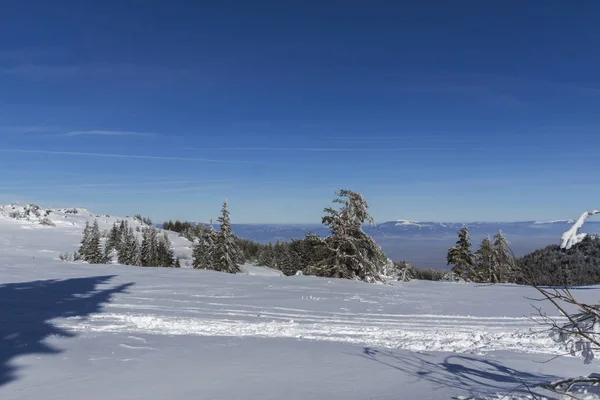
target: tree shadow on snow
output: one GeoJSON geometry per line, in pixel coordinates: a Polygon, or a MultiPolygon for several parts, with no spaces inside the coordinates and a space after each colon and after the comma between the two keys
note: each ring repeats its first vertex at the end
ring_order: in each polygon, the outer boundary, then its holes
{"type": "Polygon", "coordinates": [[[506,395],[521,396],[532,394],[540,398],[550,398],[551,393],[541,386],[559,378],[555,376],[518,371],[507,367],[496,361],[479,357],[474,357],[463,355],[452,355],[447,357],[441,362],[430,355],[418,353],[405,353],[376,349],[365,347],[361,355],[363,357],[406,373],[420,380],[425,380],[437,385],[436,389],[453,388],[460,390],[460,395],[467,395],[473,398],[484,396],[506,395]]]}
{"type": "Polygon", "coordinates": [[[51,336],[57,336],[69,338],[76,334],[53,325],[51,320],[55,318],[76,317],[84,317],[102,310],[103,305],[109,302],[114,294],[125,292],[133,283],[124,284],[107,289],[98,289],[99,285],[105,284],[115,275],[60,280],[56,279],[17,283],[0,284],[0,387],[18,378],[17,373],[17,367],[11,364],[16,357],[34,354],[59,354],[61,350],[54,348],[44,341],[51,336]]]}

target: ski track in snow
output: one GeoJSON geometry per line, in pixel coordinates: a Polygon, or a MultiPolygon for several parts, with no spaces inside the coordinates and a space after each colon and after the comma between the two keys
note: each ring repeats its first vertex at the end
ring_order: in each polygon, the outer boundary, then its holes
{"type": "Polygon", "coordinates": [[[206,303],[204,307],[187,307],[183,309],[161,306],[126,304],[112,304],[107,307],[107,312],[93,315],[83,321],[73,318],[61,326],[76,331],[102,333],[117,333],[158,335],[225,336],[271,338],[292,338],[310,340],[345,342],[367,346],[402,349],[417,351],[441,351],[482,354],[492,351],[506,350],[529,353],[558,354],[562,351],[529,317],[481,317],[426,314],[418,315],[317,312],[306,310],[273,307],[268,309],[255,306],[213,303],[206,303]]]}

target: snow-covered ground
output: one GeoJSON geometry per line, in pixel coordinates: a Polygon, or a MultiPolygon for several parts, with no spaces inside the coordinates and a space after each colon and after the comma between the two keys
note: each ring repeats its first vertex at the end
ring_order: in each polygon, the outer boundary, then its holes
{"type": "MultiPolygon", "coordinates": [[[[207,271],[66,263],[56,259],[59,253],[77,249],[83,224],[96,216],[82,209],[76,214],[53,210],[48,216],[56,226],[41,225],[36,218],[14,219],[1,208],[0,212],[0,399],[110,399],[347,399],[447,399],[458,396],[527,395],[525,384],[536,393],[554,398],[539,386],[561,377],[593,373],[578,357],[564,357],[546,362],[563,351],[531,317],[536,313],[527,297],[540,297],[529,288],[510,285],[482,285],[418,282],[383,285],[302,276],[284,277],[277,271],[245,265],[241,274],[231,275],[207,271]]],[[[589,302],[596,302],[600,294],[596,287],[576,289],[576,295],[589,302]]],[[[189,242],[172,234],[178,256],[191,252],[189,242]]],[[[105,216],[97,217],[102,229],[108,229],[117,218],[105,216]]]]}

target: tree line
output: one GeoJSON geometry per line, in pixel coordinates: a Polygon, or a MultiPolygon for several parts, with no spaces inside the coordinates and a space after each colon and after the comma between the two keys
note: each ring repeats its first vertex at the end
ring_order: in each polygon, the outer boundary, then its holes
{"type": "Polygon", "coordinates": [[[600,240],[593,236],[588,236],[581,242],[568,249],[563,249],[558,245],[551,245],[528,254],[520,258],[516,258],[511,249],[508,240],[500,230],[492,239],[487,237],[483,239],[478,250],[473,254],[471,247],[470,233],[467,227],[463,227],[458,234],[458,240],[454,246],[448,250],[447,259],[448,265],[453,265],[451,270],[455,278],[473,282],[530,284],[552,286],[567,286],[593,284],[600,283],[600,240]]]}
{"type": "MultiPolygon", "coordinates": [[[[353,279],[376,283],[392,276],[404,281],[412,279],[439,280],[460,280],[485,283],[525,283],[533,281],[541,285],[572,285],[600,283],[600,272],[596,267],[600,262],[600,241],[591,237],[567,250],[552,245],[520,258],[515,257],[504,234],[500,231],[491,238],[484,238],[477,251],[473,252],[469,229],[464,226],[458,233],[458,241],[447,252],[447,265],[453,265],[450,272],[416,267],[406,261],[392,262],[370,236],[362,228],[365,223],[374,223],[368,212],[368,204],[360,194],[349,190],[340,190],[333,201],[339,208],[325,207],[322,222],[331,232],[326,238],[308,232],[304,238],[283,242],[261,244],[234,236],[227,201],[223,205],[217,231],[213,226],[182,221],[168,221],[163,224],[163,229],[173,231],[193,242],[192,266],[197,269],[207,269],[232,273],[240,272],[240,265],[250,262],[280,270],[286,275],[299,274],[353,279]]],[[[126,265],[180,267],[180,261],[174,254],[168,235],[152,226],[150,219],[135,216],[144,226],[135,230],[124,220],[114,224],[104,241],[96,220],[92,225],[86,224],[80,248],[71,258],[94,263],[109,263],[115,258],[118,263],[126,265]],[[141,244],[136,231],[141,232],[141,244]]]]}
{"type": "Polygon", "coordinates": [[[519,274],[519,270],[517,261],[507,239],[500,230],[491,239],[487,237],[483,239],[479,248],[475,253],[472,253],[471,247],[470,232],[468,227],[462,227],[458,234],[458,240],[454,246],[448,250],[447,257],[447,265],[453,265],[451,270],[457,279],[474,282],[492,283],[511,282],[515,282],[519,274]]]}
{"type": "Polygon", "coordinates": [[[234,273],[239,271],[239,263],[252,262],[281,270],[286,275],[293,275],[299,272],[308,275],[353,279],[371,282],[382,281],[385,273],[385,268],[393,265],[373,239],[362,230],[363,223],[374,222],[368,213],[368,204],[360,194],[349,190],[339,190],[333,202],[340,205],[339,210],[329,207],[325,208],[322,223],[330,229],[331,234],[324,238],[310,233],[303,239],[264,245],[245,239],[237,238],[233,233],[227,203],[223,204],[222,215],[218,220],[220,228],[217,232],[211,224],[207,226],[188,222],[172,221],[164,223],[162,228],[175,231],[194,242],[193,257],[193,267],[199,269],[208,269],[234,273]]]}
{"type": "MultiPolygon", "coordinates": [[[[104,240],[104,242],[96,219],[92,225],[86,222],[80,246],[73,256],[73,260],[81,260],[93,264],[104,264],[111,263],[115,254],[118,264],[151,267],[173,267],[177,268],[181,266],[179,258],[175,256],[167,232],[160,233],[158,229],[153,226],[146,226],[142,228],[137,228],[142,234],[141,244],[135,231],[125,219],[114,223],[104,240]]],[[[60,258],[68,260],[69,256],[64,255],[60,258]]]]}

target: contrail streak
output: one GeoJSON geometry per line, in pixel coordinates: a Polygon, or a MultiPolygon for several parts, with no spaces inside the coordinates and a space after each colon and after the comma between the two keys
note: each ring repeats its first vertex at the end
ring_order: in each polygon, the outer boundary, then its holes
{"type": "Polygon", "coordinates": [[[118,158],[141,159],[163,160],[184,161],[209,162],[212,163],[229,163],[252,164],[261,164],[256,162],[231,160],[222,160],[203,158],[174,157],[162,156],[136,155],[102,153],[75,152],[59,151],[34,150],[15,149],[0,149],[0,152],[11,153],[47,154],[52,155],[61,155],[80,156],[97,157],[118,158]]]}

